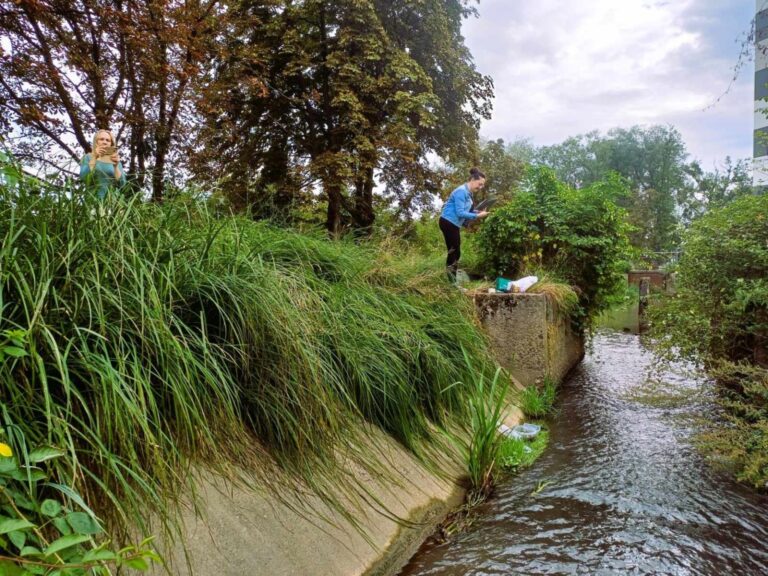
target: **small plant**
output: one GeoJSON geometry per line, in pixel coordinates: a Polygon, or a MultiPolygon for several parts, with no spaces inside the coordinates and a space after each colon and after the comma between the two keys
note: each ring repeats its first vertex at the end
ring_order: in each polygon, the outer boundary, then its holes
{"type": "Polygon", "coordinates": [[[509,384],[500,384],[501,371],[497,370],[489,387],[481,374],[478,379],[474,390],[470,397],[471,431],[471,439],[467,454],[468,470],[472,487],[472,497],[478,501],[485,499],[493,490],[495,469],[498,461],[499,451],[504,439],[497,430],[503,418],[503,411],[506,405],[506,396],[509,384]]]}
{"type": "Polygon", "coordinates": [[[552,411],[556,395],[557,385],[551,378],[545,378],[544,382],[542,386],[532,385],[527,387],[521,392],[519,401],[521,409],[526,416],[533,418],[542,418],[552,411]]]}
{"type": "Polygon", "coordinates": [[[523,439],[504,437],[499,450],[498,461],[500,466],[505,470],[511,472],[518,471],[529,466],[542,454],[548,443],[549,433],[543,428],[536,437],[529,441],[523,439]]]}
{"type": "Polygon", "coordinates": [[[552,481],[539,481],[536,488],[532,491],[531,496],[533,496],[537,495],[542,492],[545,488],[551,484],[552,484],[552,481]]]}
{"type": "Polygon", "coordinates": [[[62,457],[64,452],[54,448],[44,447],[34,449],[25,455],[25,464],[20,464],[11,445],[0,441],[0,573],[4,576],[34,576],[38,575],[63,576],[104,576],[112,574],[109,566],[126,567],[141,571],[147,570],[150,561],[160,559],[149,546],[151,538],[145,540],[136,546],[128,546],[116,551],[112,549],[96,516],[73,488],[51,481],[43,466],[45,462],[62,457]]]}

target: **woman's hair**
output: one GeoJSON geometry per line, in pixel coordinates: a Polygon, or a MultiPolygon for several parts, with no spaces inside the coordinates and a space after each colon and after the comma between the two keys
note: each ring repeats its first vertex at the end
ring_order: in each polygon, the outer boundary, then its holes
{"type": "Polygon", "coordinates": [[[477,180],[484,179],[486,178],[485,174],[476,167],[474,167],[470,169],[470,180],[477,180]]]}
{"type": "Polygon", "coordinates": [[[102,133],[107,133],[110,137],[112,146],[116,146],[116,141],[114,136],[109,130],[101,129],[97,130],[93,137],[91,153],[89,161],[89,167],[92,172],[95,167],[96,160],[96,156],[95,152],[97,144],[97,140],[98,136],[102,133]]]}

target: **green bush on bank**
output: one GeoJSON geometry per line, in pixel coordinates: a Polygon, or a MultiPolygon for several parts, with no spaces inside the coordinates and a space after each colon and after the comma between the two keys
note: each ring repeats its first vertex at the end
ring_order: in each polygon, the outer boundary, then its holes
{"type": "Polygon", "coordinates": [[[237,217],[215,217],[200,203],[183,198],[161,205],[111,198],[101,203],[75,189],[55,189],[24,181],[0,189],[0,333],[24,333],[25,354],[7,356],[0,364],[0,393],[4,408],[30,444],[60,448],[69,456],[52,462],[52,477],[72,482],[94,508],[105,512],[115,526],[137,523],[141,528],[149,510],[170,519],[173,501],[181,497],[191,463],[227,474],[233,464],[262,472],[257,480],[278,492],[292,478],[334,503],[332,485],[355,480],[341,477],[334,457],[340,452],[374,470],[377,459],[362,448],[355,423],[367,420],[415,450],[431,433],[431,424],[465,413],[469,387],[478,374],[493,375],[484,340],[472,319],[470,304],[460,293],[441,289],[443,269],[408,273],[398,255],[383,254],[374,246],[360,246],[304,236],[237,217]]]}
{"type": "Polygon", "coordinates": [[[674,296],[661,298],[650,307],[651,332],[659,349],[670,357],[698,360],[722,385],[722,403],[726,410],[726,425],[707,432],[705,443],[722,458],[734,465],[740,478],[757,486],[765,486],[768,481],[768,195],[743,197],[724,208],[711,211],[694,223],[684,237],[674,296]]]}
{"type": "Polygon", "coordinates": [[[617,175],[583,189],[573,189],[558,180],[549,168],[540,167],[531,169],[527,182],[509,203],[491,212],[477,234],[485,269],[495,275],[518,277],[544,268],[550,275],[578,288],[582,320],[586,322],[610,305],[612,296],[623,287],[623,268],[629,249],[625,211],[617,206],[617,201],[627,193],[627,188],[617,175]]]}

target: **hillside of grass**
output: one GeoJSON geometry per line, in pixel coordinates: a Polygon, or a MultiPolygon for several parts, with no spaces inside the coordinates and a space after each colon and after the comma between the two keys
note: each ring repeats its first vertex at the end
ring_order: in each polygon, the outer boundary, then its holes
{"type": "Polygon", "coordinates": [[[15,453],[22,456],[29,447],[48,446],[63,450],[67,456],[46,463],[54,480],[73,487],[115,529],[144,523],[151,512],[172,524],[174,502],[192,488],[187,476],[192,466],[228,475],[248,469],[248,482],[273,491],[309,489],[334,503],[331,488],[349,480],[338,473],[338,454],[376,472],[379,464],[360,436],[360,422],[378,427],[415,452],[429,445],[440,425],[465,412],[473,381],[480,375],[491,377],[495,369],[471,310],[471,302],[446,284],[442,262],[407,251],[396,243],[331,242],[235,216],[213,214],[203,201],[183,197],[160,205],[113,197],[102,203],[76,189],[58,188],[23,179],[0,186],[0,338],[15,351],[0,363],[0,422],[15,453]]]}

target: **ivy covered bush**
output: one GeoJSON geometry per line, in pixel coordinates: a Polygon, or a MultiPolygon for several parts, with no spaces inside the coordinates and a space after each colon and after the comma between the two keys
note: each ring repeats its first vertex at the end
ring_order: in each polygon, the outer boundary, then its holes
{"type": "Polygon", "coordinates": [[[683,238],[683,252],[679,264],[675,295],[661,300],[651,307],[651,331],[660,350],[675,358],[693,359],[703,364],[722,386],[720,390],[727,423],[706,435],[706,445],[734,466],[741,479],[762,487],[768,482],[768,195],[744,197],[721,209],[711,211],[694,223],[683,238]]]}
{"type": "Polygon", "coordinates": [[[585,188],[574,189],[559,181],[550,169],[543,167],[531,168],[527,179],[519,191],[509,203],[493,211],[488,217],[477,235],[483,263],[486,273],[512,278],[544,270],[575,287],[579,293],[582,312],[589,319],[609,306],[611,296],[621,289],[629,248],[627,234],[629,230],[625,212],[617,203],[628,191],[621,179],[615,175],[585,188]]]}

